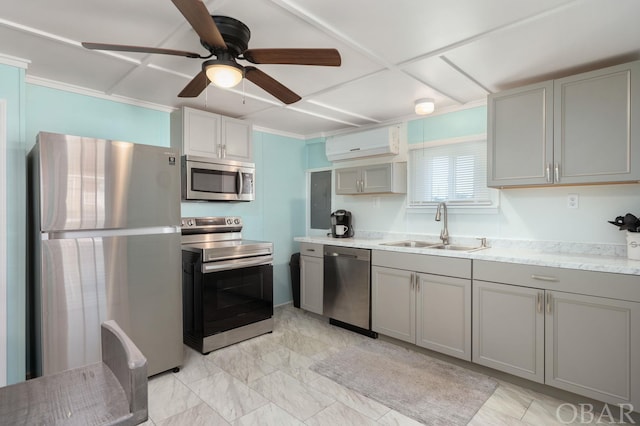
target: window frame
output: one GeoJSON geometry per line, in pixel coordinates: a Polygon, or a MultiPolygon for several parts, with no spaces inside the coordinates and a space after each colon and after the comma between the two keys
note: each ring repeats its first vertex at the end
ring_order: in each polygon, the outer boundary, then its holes
{"type": "MultiPolygon", "coordinates": [[[[412,151],[422,150],[434,147],[481,141],[487,144],[487,134],[481,134],[427,141],[419,143],[411,144],[408,147],[407,189],[406,208],[408,212],[415,212],[435,210],[440,202],[436,201],[430,202],[426,201],[420,205],[412,204],[411,201],[414,188],[414,184],[411,178],[412,174],[412,169],[416,166],[412,156],[412,151]]],[[[447,207],[451,209],[459,209],[467,212],[488,213],[497,213],[500,200],[498,189],[487,187],[489,198],[489,203],[465,202],[460,200],[446,201],[447,207]]],[[[484,185],[488,184],[485,180],[484,185]]]]}

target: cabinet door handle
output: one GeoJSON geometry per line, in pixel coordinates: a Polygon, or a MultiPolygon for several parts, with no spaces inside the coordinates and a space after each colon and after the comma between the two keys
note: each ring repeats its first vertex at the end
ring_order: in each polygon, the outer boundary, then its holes
{"type": "Polygon", "coordinates": [[[416,292],[419,292],[420,290],[420,279],[416,272],[415,276],[416,288],[416,292]]]}
{"type": "Polygon", "coordinates": [[[412,290],[413,292],[414,286],[414,273],[411,273],[410,278],[410,290],[412,290]]]}
{"type": "Polygon", "coordinates": [[[532,279],[542,281],[552,282],[556,282],[559,280],[555,277],[533,274],[531,276],[532,279]]]}
{"type": "Polygon", "coordinates": [[[559,163],[556,163],[554,168],[554,172],[555,182],[559,182],[560,180],[560,168],[559,163]]]}
{"type": "Polygon", "coordinates": [[[546,293],[546,309],[547,313],[551,314],[551,293],[546,293]]]}
{"type": "Polygon", "coordinates": [[[546,172],[546,180],[547,182],[551,182],[551,173],[550,171],[551,165],[549,162],[546,167],[545,174],[546,172]]]}
{"type": "Polygon", "coordinates": [[[537,299],[536,304],[537,302],[537,307],[536,309],[538,313],[543,313],[542,306],[543,293],[539,292],[537,294],[537,299]]]}

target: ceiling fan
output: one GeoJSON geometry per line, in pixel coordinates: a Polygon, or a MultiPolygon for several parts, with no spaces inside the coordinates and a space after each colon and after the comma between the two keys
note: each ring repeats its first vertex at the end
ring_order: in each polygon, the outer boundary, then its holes
{"type": "Polygon", "coordinates": [[[255,64],[275,64],[337,66],[341,66],[341,58],[337,49],[279,48],[247,49],[250,37],[250,30],[245,24],[233,18],[222,16],[210,15],[202,0],[171,0],[191,25],[200,38],[201,45],[211,53],[207,56],[186,51],[149,47],[83,42],[82,44],[86,49],[166,54],[191,58],[208,59],[202,63],[202,70],[183,88],[178,97],[196,97],[205,90],[210,82],[219,87],[233,87],[245,78],[286,104],[297,102],[301,97],[256,67],[239,65],[235,60],[240,59],[255,64]]]}

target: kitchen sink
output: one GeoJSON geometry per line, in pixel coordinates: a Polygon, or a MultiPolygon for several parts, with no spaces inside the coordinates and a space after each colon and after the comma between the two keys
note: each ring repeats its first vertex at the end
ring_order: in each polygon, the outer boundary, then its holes
{"type": "Polygon", "coordinates": [[[435,245],[440,245],[436,243],[424,241],[408,240],[399,241],[384,243],[379,244],[381,245],[397,247],[423,248],[427,247],[431,247],[435,245]]]}
{"type": "Polygon", "coordinates": [[[397,247],[418,248],[424,248],[441,250],[460,251],[471,252],[481,250],[487,248],[486,246],[465,246],[461,245],[449,244],[445,245],[441,243],[436,243],[424,241],[414,240],[405,240],[401,241],[396,241],[392,242],[382,243],[380,245],[397,247]]]}
{"type": "Polygon", "coordinates": [[[436,244],[438,245],[433,245],[428,247],[428,248],[435,249],[447,250],[456,251],[464,251],[469,252],[481,250],[486,248],[488,247],[481,247],[483,246],[478,247],[468,246],[456,245],[448,244],[450,245],[436,244]]]}

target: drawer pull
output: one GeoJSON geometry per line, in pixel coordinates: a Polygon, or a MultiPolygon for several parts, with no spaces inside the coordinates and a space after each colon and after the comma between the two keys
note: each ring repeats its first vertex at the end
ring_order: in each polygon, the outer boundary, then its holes
{"type": "Polygon", "coordinates": [[[315,249],[306,249],[306,251],[311,252],[315,252],[315,249]]]}
{"type": "Polygon", "coordinates": [[[557,282],[558,280],[556,277],[540,275],[532,274],[531,277],[532,279],[536,280],[552,282],[557,282]]]}

